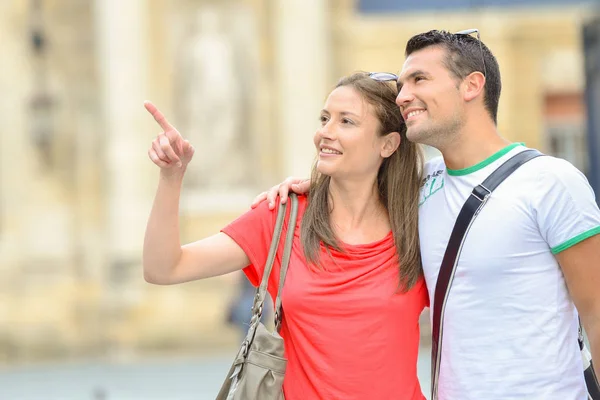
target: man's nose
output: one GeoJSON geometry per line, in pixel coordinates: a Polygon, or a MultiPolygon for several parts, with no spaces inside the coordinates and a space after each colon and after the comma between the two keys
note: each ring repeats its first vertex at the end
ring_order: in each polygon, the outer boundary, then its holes
{"type": "Polygon", "coordinates": [[[399,92],[399,93],[396,99],[396,103],[400,109],[414,101],[414,97],[412,93],[408,90],[406,86],[404,86],[399,92]]]}

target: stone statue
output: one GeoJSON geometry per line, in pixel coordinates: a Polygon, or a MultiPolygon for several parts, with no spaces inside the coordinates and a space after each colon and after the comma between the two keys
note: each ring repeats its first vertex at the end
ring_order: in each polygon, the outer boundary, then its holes
{"type": "Polygon", "coordinates": [[[186,184],[191,187],[211,191],[218,191],[244,184],[253,171],[248,166],[253,155],[246,144],[252,129],[244,124],[244,116],[248,111],[249,105],[245,100],[248,95],[241,92],[245,86],[241,80],[253,78],[243,76],[243,57],[240,57],[235,39],[224,25],[226,21],[224,12],[214,7],[204,7],[197,10],[194,33],[187,41],[182,53],[182,83],[176,96],[180,102],[177,106],[181,113],[178,123],[180,132],[188,138],[196,150],[196,155],[187,172],[186,184]]]}

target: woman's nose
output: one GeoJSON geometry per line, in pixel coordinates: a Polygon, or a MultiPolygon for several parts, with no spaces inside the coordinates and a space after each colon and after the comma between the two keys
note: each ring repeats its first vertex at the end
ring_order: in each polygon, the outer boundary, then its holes
{"type": "Polygon", "coordinates": [[[318,131],[318,135],[322,138],[331,140],[334,137],[333,130],[329,123],[328,123],[321,126],[318,131]]]}

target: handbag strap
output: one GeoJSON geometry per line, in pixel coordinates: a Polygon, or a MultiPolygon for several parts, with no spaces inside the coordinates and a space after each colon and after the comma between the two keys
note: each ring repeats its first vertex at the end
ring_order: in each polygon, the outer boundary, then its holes
{"type": "Polygon", "coordinates": [[[443,318],[450,287],[454,277],[460,253],[466,236],[475,218],[488,200],[492,192],[509,176],[522,165],[535,158],[544,155],[536,150],[530,149],[516,154],[505,162],[491,174],[480,184],[475,187],[472,191],[459,213],[451,234],[442,262],[439,272],[434,295],[432,325],[432,355],[431,367],[432,400],[437,400],[437,392],[441,354],[441,348],[443,332],[443,318]]]}
{"type": "MultiPolygon", "coordinates": [[[[272,239],[260,286],[258,288],[254,299],[254,303],[252,309],[252,317],[250,323],[250,328],[246,340],[248,344],[252,342],[257,325],[262,316],[263,307],[266,296],[269,278],[271,273],[279,246],[285,218],[286,215],[287,203],[280,203],[273,232],[272,239]]],[[[283,258],[281,264],[280,279],[275,306],[275,318],[276,328],[278,331],[281,320],[281,293],[287,272],[290,258],[298,212],[298,200],[296,194],[291,193],[289,197],[291,208],[284,248],[283,258]]]]}
{"type": "Polygon", "coordinates": [[[291,255],[298,212],[298,199],[296,194],[292,193],[288,196],[291,203],[290,218],[289,216],[288,225],[281,266],[280,277],[275,306],[274,320],[275,324],[275,330],[279,333],[283,316],[282,303],[281,297],[291,255]]]}

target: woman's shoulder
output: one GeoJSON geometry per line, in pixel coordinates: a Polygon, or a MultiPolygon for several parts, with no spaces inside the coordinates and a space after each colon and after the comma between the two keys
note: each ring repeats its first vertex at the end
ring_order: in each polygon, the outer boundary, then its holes
{"type": "MultiPolygon", "coordinates": [[[[297,194],[298,204],[298,213],[297,222],[299,223],[302,219],[308,205],[308,196],[304,194],[297,194]]],[[[291,204],[291,201],[288,197],[287,204],[291,204]]],[[[290,210],[286,210],[287,215],[289,215],[290,210]]],[[[279,200],[276,206],[276,210],[278,206],[279,208],[279,200]]]]}
{"type": "MultiPolygon", "coordinates": [[[[255,207],[247,211],[247,213],[251,213],[266,217],[270,216],[274,219],[277,214],[281,205],[281,197],[278,196],[275,201],[274,207],[270,208],[267,200],[264,200],[255,207]]],[[[299,215],[302,215],[308,203],[307,196],[303,194],[297,194],[298,201],[298,205],[299,215]]],[[[290,201],[289,197],[286,201],[286,213],[289,213],[289,207],[290,201]]]]}

